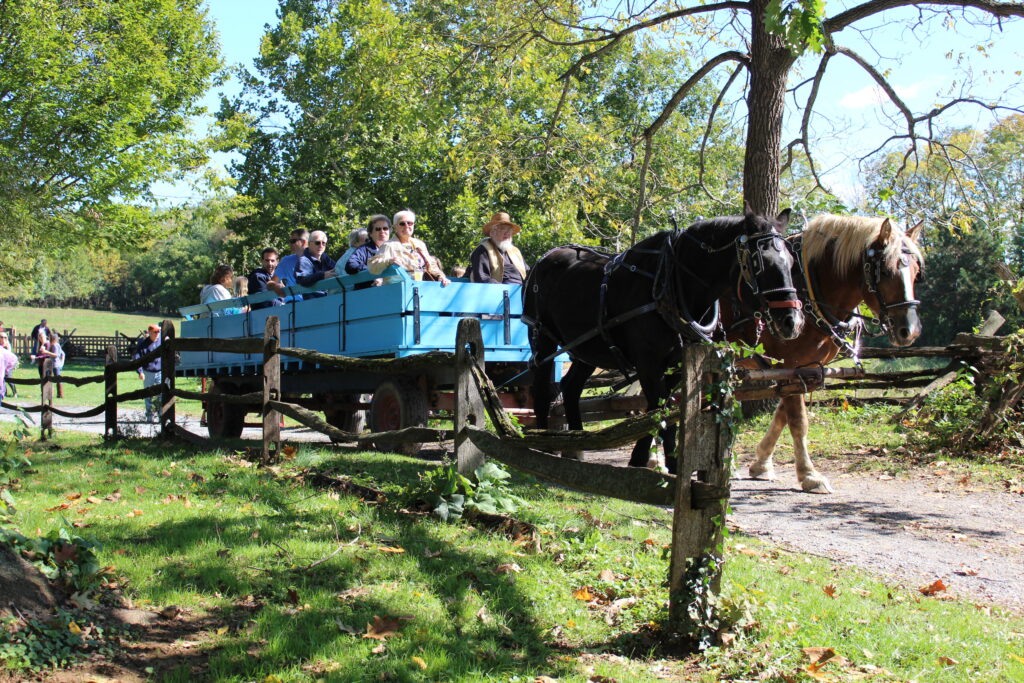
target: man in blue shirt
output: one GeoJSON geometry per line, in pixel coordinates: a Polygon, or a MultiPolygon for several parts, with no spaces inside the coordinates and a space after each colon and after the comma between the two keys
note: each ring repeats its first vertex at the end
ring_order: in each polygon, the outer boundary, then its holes
{"type": "MultiPolygon", "coordinates": [[[[274,273],[274,279],[283,287],[297,284],[295,276],[299,261],[308,245],[309,231],[303,228],[297,228],[291,232],[290,241],[290,246],[292,253],[281,258],[274,273]]],[[[302,300],[301,294],[285,298],[285,302],[302,300]]],[[[280,291],[275,287],[275,291],[280,291]]]]}
{"type": "MultiPolygon", "coordinates": [[[[335,260],[325,253],[327,245],[327,236],[325,232],[317,230],[310,234],[309,245],[300,259],[295,272],[295,278],[299,284],[305,287],[311,287],[326,278],[336,277],[335,260]]],[[[303,294],[304,299],[321,297],[326,295],[325,291],[303,294]]]]}
{"type": "MultiPolygon", "coordinates": [[[[273,285],[272,281],[278,265],[278,251],[272,247],[267,247],[261,253],[261,260],[262,266],[251,272],[248,276],[248,295],[269,291],[278,291],[278,288],[273,285]]],[[[284,301],[281,297],[267,301],[258,302],[251,305],[252,310],[283,305],[284,301]]]]}

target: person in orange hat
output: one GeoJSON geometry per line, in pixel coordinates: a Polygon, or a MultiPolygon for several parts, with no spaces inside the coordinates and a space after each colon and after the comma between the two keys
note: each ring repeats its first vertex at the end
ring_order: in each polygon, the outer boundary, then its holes
{"type": "Polygon", "coordinates": [[[470,259],[470,281],[480,283],[511,284],[522,284],[526,277],[528,270],[521,252],[512,242],[513,236],[521,231],[521,227],[511,221],[509,214],[504,212],[496,212],[484,226],[482,230],[486,237],[472,253],[470,259]]]}

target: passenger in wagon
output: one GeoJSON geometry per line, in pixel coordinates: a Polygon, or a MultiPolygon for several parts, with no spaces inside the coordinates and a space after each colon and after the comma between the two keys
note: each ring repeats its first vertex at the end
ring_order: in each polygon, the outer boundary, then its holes
{"type": "MultiPolygon", "coordinates": [[[[336,277],[335,262],[326,252],[328,238],[324,231],[316,230],[310,234],[309,244],[300,260],[296,269],[295,278],[299,284],[305,287],[311,287],[325,279],[336,277]]],[[[326,296],[326,291],[316,291],[316,292],[304,294],[304,299],[316,298],[326,296]]]]}
{"type": "MultiPolygon", "coordinates": [[[[284,287],[291,286],[297,284],[295,277],[299,259],[303,254],[308,244],[309,236],[309,231],[304,228],[298,228],[291,231],[290,236],[290,246],[292,253],[281,258],[274,273],[274,277],[267,286],[280,294],[284,295],[284,287]]],[[[285,303],[302,300],[302,295],[295,295],[284,298],[285,303]]]]}
{"type": "MultiPolygon", "coordinates": [[[[281,287],[271,285],[278,265],[278,251],[272,247],[266,247],[261,253],[261,267],[255,269],[248,276],[248,289],[250,294],[256,294],[268,291],[274,291],[281,294],[281,287]]],[[[283,305],[284,301],[281,297],[272,300],[256,303],[251,306],[252,310],[283,305]]]]}
{"type": "MultiPolygon", "coordinates": [[[[232,289],[234,282],[234,270],[229,264],[221,264],[216,267],[211,276],[209,284],[205,285],[201,291],[201,303],[206,304],[233,298],[232,289]]],[[[211,312],[213,317],[217,317],[242,313],[242,309],[237,307],[232,307],[211,312]]]]}
{"type": "Polygon", "coordinates": [[[528,270],[520,250],[512,244],[512,237],[521,231],[521,227],[512,222],[508,213],[498,212],[484,225],[482,230],[486,237],[472,253],[470,259],[470,281],[480,283],[511,284],[522,284],[526,277],[528,270]]]}
{"type": "MultiPolygon", "coordinates": [[[[383,214],[372,215],[368,221],[367,230],[369,239],[362,245],[356,248],[344,264],[345,273],[356,274],[367,269],[370,260],[375,256],[390,237],[391,221],[383,214]]],[[[355,289],[361,289],[382,284],[380,280],[357,284],[355,289]]]]}
{"type": "Polygon", "coordinates": [[[356,249],[366,243],[369,239],[369,228],[358,228],[351,231],[348,238],[349,247],[336,261],[342,270],[348,271],[346,267],[349,260],[356,249]]]}
{"type": "MultiPolygon", "coordinates": [[[[395,265],[406,270],[414,279],[422,275],[421,261],[408,251],[398,241],[390,240],[382,245],[376,254],[369,260],[367,269],[371,274],[380,275],[389,265],[395,265]]],[[[383,279],[374,281],[374,284],[391,284],[400,280],[399,277],[391,276],[383,279]]]]}
{"type": "Polygon", "coordinates": [[[423,241],[413,236],[414,227],[416,222],[416,215],[410,210],[403,210],[394,215],[394,233],[391,241],[398,242],[414,261],[415,266],[412,272],[414,279],[426,279],[440,282],[443,287],[449,284],[449,280],[437,266],[423,241]]]}

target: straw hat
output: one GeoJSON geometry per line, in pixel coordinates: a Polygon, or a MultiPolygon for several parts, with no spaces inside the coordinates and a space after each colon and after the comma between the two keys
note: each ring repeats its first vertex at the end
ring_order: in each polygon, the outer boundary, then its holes
{"type": "Polygon", "coordinates": [[[504,212],[497,212],[492,216],[491,220],[484,225],[482,229],[483,234],[490,236],[490,232],[493,227],[500,225],[508,225],[513,229],[512,235],[518,234],[521,230],[520,226],[512,222],[508,213],[504,212]]]}

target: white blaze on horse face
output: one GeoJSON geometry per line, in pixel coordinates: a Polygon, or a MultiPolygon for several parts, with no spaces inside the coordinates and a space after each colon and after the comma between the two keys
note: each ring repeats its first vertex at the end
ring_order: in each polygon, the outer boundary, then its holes
{"type": "Polygon", "coordinates": [[[913,293],[914,291],[914,279],[912,274],[910,264],[900,267],[900,274],[903,287],[903,301],[910,301],[914,299],[913,293]]]}

